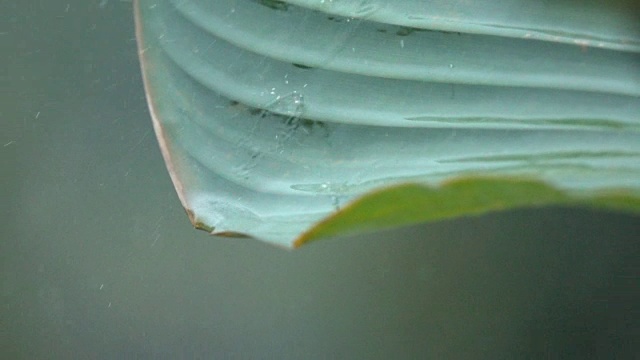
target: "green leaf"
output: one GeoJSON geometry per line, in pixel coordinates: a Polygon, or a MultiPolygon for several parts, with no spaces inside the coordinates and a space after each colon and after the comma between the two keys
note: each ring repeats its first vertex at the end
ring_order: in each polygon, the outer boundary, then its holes
{"type": "Polygon", "coordinates": [[[586,206],[635,213],[640,213],[640,196],[624,191],[608,191],[607,193],[569,196],[565,193],[538,181],[523,179],[516,179],[471,177],[456,179],[437,188],[432,188],[417,184],[403,184],[372,192],[355,201],[345,208],[320,222],[300,236],[294,243],[295,247],[320,239],[355,233],[368,232],[467,215],[473,215],[514,208],[553,205],[586,206]]]}
{"type": "Polygon", "coordinates": [[[423,0],[373,1],[139,0],[135,3],[138,42],[146,92],[156,134],[177,193],[193,225],[208,232],[230,236],[249,236],[287,247],[324,237],[512,207],[557,204],[621,207],[635,211],[640,187],[640,41],[637,28],[638,3],[625,0],[582,4],[567,2],[540,4],[519,0],[503,0],[487,4],[470,4],[465,1],[432,2],[427,12],[423,0]]]}

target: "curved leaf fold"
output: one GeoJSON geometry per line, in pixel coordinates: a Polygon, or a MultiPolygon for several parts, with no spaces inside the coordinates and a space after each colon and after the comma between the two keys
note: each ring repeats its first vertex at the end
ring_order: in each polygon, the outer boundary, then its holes
{"type": "Polygon", "coordinates": [[[139,0],[135,3],[138,41],[146,91],[155,129],[173,182],[194,226],[223,235],[245,234],[288,247],[322,237],[498,209],[551,203],[626,206],[636,210],[640,180],[640,40],[635,1],[580,4],[564,1],[544,5],[514,0],[472,5],[462,1],[384,1],[139,0]],[[390,186],[390,190],[370,194],[352,205],[346,205],[369,192],[390,186]]]}

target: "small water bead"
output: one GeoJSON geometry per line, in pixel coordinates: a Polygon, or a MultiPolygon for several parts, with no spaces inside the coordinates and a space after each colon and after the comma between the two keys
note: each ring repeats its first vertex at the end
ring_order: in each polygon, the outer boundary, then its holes
{"type": "Polygon", "coordinates": [[[275,100],[266,106],[265,109],[269,111],[293,117],[299,117],[303,115],[304,109],[304,96],[296,91],[292,92],[282,96],[278,95],[275,100]]]}

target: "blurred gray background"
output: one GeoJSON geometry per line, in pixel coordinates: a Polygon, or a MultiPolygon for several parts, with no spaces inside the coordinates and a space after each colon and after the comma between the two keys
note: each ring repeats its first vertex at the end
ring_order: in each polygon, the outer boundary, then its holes
{"type": "Polygon", "coordinates": [[[252,240],[214,238],[191,227],[172,187],[155,140],[145,102],[136,54],[131,2],[120,0],[0,0],[0,157],[1,161],[0,278],[0,359],[77,359],[272,358],[283,359],[364,358],[565,358],[638,358],[640,351],[640,223],[636,217],[588,210],[557,208],[514,211],[322,242],[290,253],[252,240]]]}

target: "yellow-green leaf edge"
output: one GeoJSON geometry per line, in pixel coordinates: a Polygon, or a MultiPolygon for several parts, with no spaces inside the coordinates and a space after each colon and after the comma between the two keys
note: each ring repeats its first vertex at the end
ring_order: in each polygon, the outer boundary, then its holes
{"type": "Polygon", "coordinates": [[[517,208],[559,205],[598,208],[626,212],[640,216],[640,193],[636,190],[628,189],[576,192],[568,192],[557,189],[541,181],[524,178],[506,178],[475,176],[458,178],[444,183],[437,187],[411,183],[397,185],[370,192],[313,226],[298,237],[293,244],[296,248],[314,241],[344,235],[375,231],[451,218],[517,208]]]}

